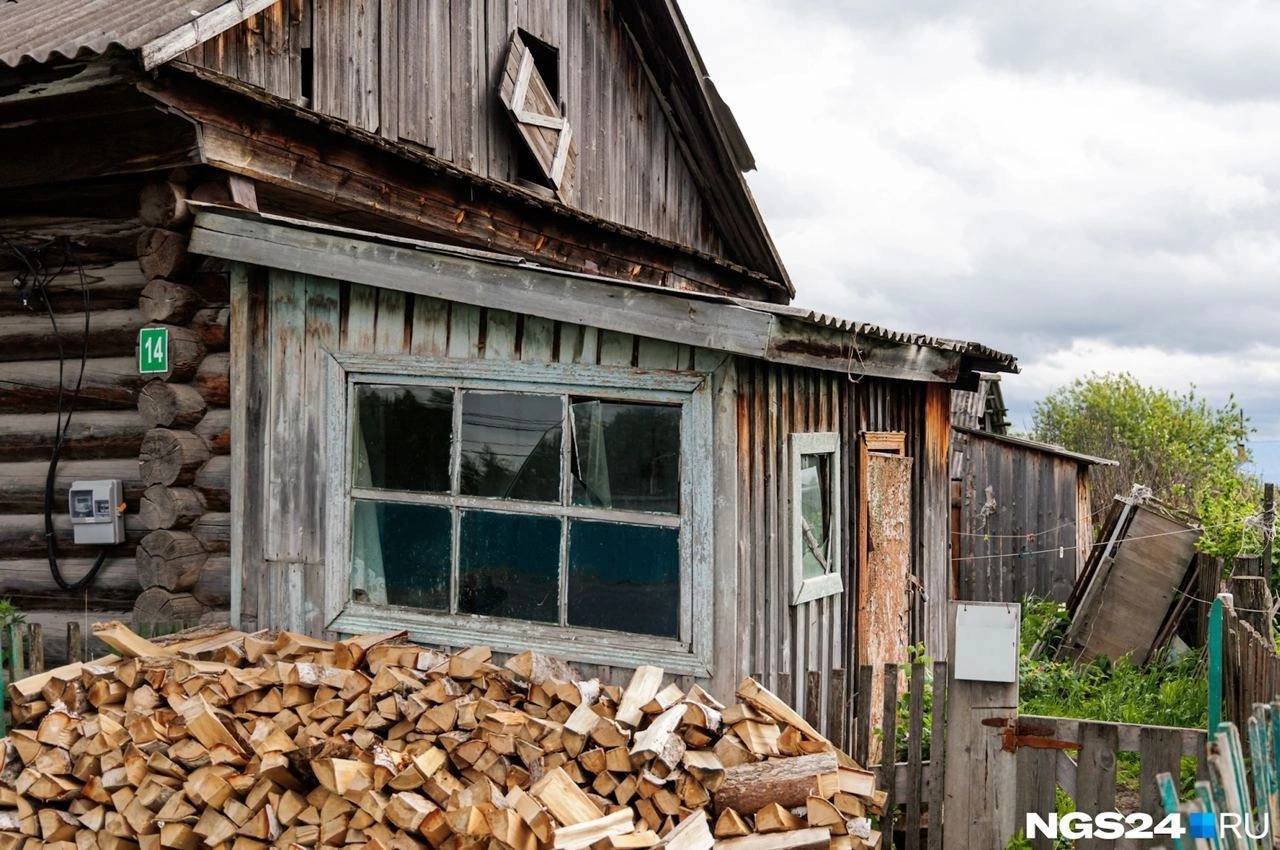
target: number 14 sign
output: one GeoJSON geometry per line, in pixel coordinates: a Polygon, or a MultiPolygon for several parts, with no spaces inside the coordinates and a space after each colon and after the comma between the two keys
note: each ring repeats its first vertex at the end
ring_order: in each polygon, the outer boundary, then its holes
{"type": "Polygon", "coordinates": [[[140,374],[161,373],[168,371],[168,328],[162,327],[146,327],[139,330],[139,345],[138,366],[140,374]]]}

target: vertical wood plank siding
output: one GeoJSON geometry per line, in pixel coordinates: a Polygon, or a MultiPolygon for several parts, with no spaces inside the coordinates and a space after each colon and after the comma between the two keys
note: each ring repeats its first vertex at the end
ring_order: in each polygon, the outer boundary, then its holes
{"type": "Polygon", "coordinates": [[[564,103],[578,148],[577,174],[570,203],[590,214],[710,253],[723,255],[724,248],[637,49],[608,0],[284,0],[183,55],[184,60],[257,85],[276,95],[302,102],[303,47],[313,49],[312,108],[395,141],[409,141],[478,174],[514,183],[520,178],[518,141],[496,95],[510,35],[517,26],[559,50],[559,99],[564,103]]]}
{"type": "MultiPolygon", "coordinates": [[[[949,394],[906,382],[863,379],[856,383],[843,375],[790,368],[748,360],[739,365],[737,418],[739,423],[738,570],[739,665],[743,674],[760,673],[766,684],[802,711],[818,715],[821,730],[852,729],[854,675],[832,677],[832,670],[849,670],[857,661],[851,657],[856,619],[857,483],[856,440],[859,430],[905,430],[911,456],[930,460],[913,464],[913,572],[931,591],[930,582],[942,581],[941,587],[929,597],[947,603],[947,438],[933,435],[932,446],[926,446],[926,419],[949,431],[949,394]],[[791,605],[788,443],[792,432],[835,431],[841,434],[841,452],[846,466],[842,502],[844,537],[844,593],[796,606],[791,605]],[[820,673],[819,691],[826,705],[805,706],[808,672],[820,673]],[[833,706],[843,707],[843,718],[829,716],[833,706]],[[925,564],[932,565],[933,578],[920,575],[925,564]]],[[[938,657],[945,657],[945,644],[924,623],[946,624],[941,615],[924,621],[924,600],[916,593],[917,609],[913,614],[913,640],[924,640],[938,657]]]]}
{"type": "Polygon", "coordinates": [[[961,482],[959,543],[955,565],[958,599],[977,601],[1019,602],[1029,594],[1067,601],[1093,533],[1089,515],[1087,468],[1074,460],[1027,447],[1012,445],[970,434],[956,434],[961,482]]]}
{"type": "MultiPolygon", "coordinates": [[[[949,430],[949,393],[914,383],[867,379],[738,359],[735,382],[719,411],[722,448],[738,458],[717,488],[738,493],[724,504],[734,518],[716,532],[737,538],[716,550],[721,563],[729,563],[729,592],[716,591],[718,616],[737,623],[731,634],[717,628],[716,679],[721,693],[744,675],[760,673],[768,686],[828,730],[853,728],[853,676],[832,673],[852,669],[856,607],[857,434],[861,430],[905,432],[914,462],[912,568],[931,598],[946,603],[947,441],[927,427],[936,420],[949,430]],[[792,606],[790,444],[793,432],[837,431],[844,460],[842,506],[844,591],[838,595],[792,606]],[[807,706],[810,673],[817,673],[817,704],[807,706]],[[940,564],[943,586],[935,587],[940,564]]],[[[390,298],[376,289],[274,271],[250,276],[249,303],[263,305],[249,320],[255,338],[268,341],[247,351],[248,362],[236,371],[249,379],[246,445],[262,447],[245,455],[250,480],[272,482],[271,518],[247,520],[246,537],[261,536],[266,564],[247,560],[243,588],[248,627],[283,624],[315,630],[323,559],[322,531],[300,533],[299,528],[317,528],[311,494],[324,494],[329,477],[320,440],[323,405],[301,404],[323,390],[316,382],[321,349],[433,354],[464,358],[572,362],[668,369],[710,368],[725,356],[660,341],[424,298],[390,298]]],[[[912,640],[924,640],[936,656],[945,658],[945,649],[929,631],[923,595],[916,593],[912,640]]],[[[612,681],[626,680],[628,669],[587,665],[581,672],[612,681]]]]}

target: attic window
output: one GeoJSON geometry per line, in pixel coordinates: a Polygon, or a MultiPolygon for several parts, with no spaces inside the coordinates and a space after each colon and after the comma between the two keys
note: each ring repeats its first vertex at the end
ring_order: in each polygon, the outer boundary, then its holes
{"type": "Polygon", "coordinates": [[[559,82],[559,52],[557,48],[522,29],[517,29],[517,33],[532,57],[535,70],[539,73],[554,103],[560,104],[559,82]]]}
{"type": "Polygon", "coordinates": [[[528,175],[554,189],[561,200],[568,202],[576,160],[576,145],[573,138],[573,130],[558,98],[558,50],[517,28],[512,34],[498,94],[513,120],[525,149],[532,161],[532,167],[527,169],[528,175]]]}

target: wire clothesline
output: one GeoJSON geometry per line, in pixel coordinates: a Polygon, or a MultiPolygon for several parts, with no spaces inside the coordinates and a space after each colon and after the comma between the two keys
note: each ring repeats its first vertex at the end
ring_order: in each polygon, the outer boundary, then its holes
{"type": "MultiPolygon", "coordinates": [[[[1041,530],[1036,530],[1015,534],[992,534],[984,532],[956,532],[957,536],[976,537],[986,539],[1006,539],[1031,540],[1043,535],[1047,535],[1067,527],[1077,525],[1078,520],[1069,520],[1059,525],[1041,530]]],[[[1090,514],[1086,519],[1091,520],[1110,509],[1109,503],[1090,514]]]]}
{"type": "MultiPolygon", "coordinates": [[[[1061,554],[1082,548],[1073,544],[1034,550],[957,557],[952,559],[957,562],[1001,559],[1053,553],[1057,552],[1061,554]]],[[[1123,538],[1123,542],[1127,542],[1190,533],[1202,533],[1208,529],[1203,524],[1191,527],[1164,532],[1123,538]]],[[[1275,530],[1274,525],[1269,529],[1260,527],[1263,513],[1244,518],[1242,529],[1258,526],[1265,537],[1273,535],[1275,530]]],[[[1084,547],[1090,549],[1108,544],[1110,540],[1099,540],[1084,547]]],[[[1228,527],[1225,523],[1216,528],[1228,527]]],[[[1021,534],[1018,539],[1026,539],[1021,534]]]]}

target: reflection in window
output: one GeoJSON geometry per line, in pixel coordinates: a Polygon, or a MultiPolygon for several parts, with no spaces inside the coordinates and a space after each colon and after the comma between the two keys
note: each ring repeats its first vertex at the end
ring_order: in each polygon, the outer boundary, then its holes
{"type": "Polygon", "coordinates": [[[559,518],[483,511],[463,511],[461,519],[459,566],[459,611],[468,613],[546,622],[557,622],[559,609],[559,571],[561,524],[559,518]]]}
{"type": "Polygon", "coordinates": [[[801,536],[803,543],[803,577],[807,579],[823,575],[831,571],[830,532],[830,454],[802,454],[800,474],[800,506],[801,536]]]}
{"type": "Polygon", "coordinates": [[[588,521],[571,521],[569,537],[568,625],[670,637],[678,637],[679,583],[678,529],[588,521]]]}
{"type": "Polygon", "coordinates": [[[451,555],[451,513],[448,508],[357,499],[354,503],[351,588],[353,600],[445,611],[449,610],[449,586],[451,555]]]}
{"type": "Polygon", "coordinates": [[[559,501],[561,430],[563,403],[561,397],[510,393],[468,392],[463,393],[461,448],[461,494],[534,501],[559,501]]]}
{"type": "Polygon", "coordinates": [[[447,492],[450,486],[449,469],[452,424],[453,390],[422,387],[360,385],[356,390],[357,429],[354,438],[354,482],[356,486],[405,491],[447,492]]]}
{"type": "Polygon", "coordinates": [[[628,510],[674,513],[679,512],[679,490],[680,408],[670,405],[575,399],[570,406],[573,440],[573,504],[628,510]]]}

